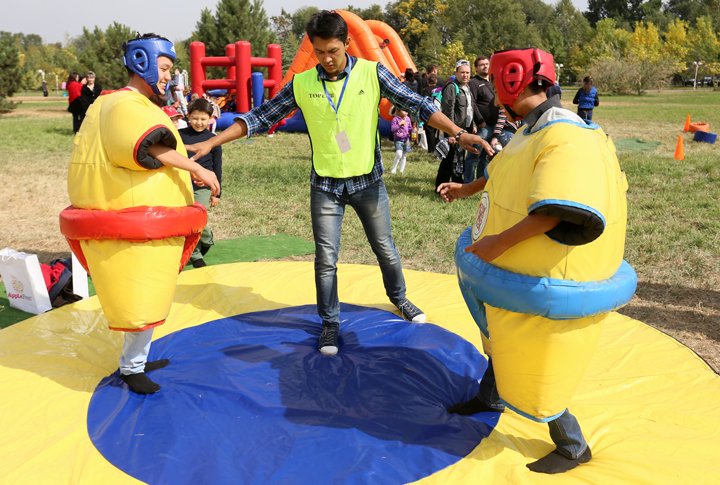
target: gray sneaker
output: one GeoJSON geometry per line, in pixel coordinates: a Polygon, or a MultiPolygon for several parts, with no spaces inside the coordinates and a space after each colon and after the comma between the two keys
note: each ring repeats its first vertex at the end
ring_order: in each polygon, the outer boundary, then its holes
{"type": "Polygon", "coordinates": [[[421,310],[406,298],[393,302],[398,309],[402,318],[410,321],[414,323],[426,323],[426,316],[422,310],[421,310]]]}
{"type": "Polygon", "coordinates": [[[331,356],[336,355],[339,349],[339,324],[323,323],[323,328],[320,335],[318,343],[318,348],[322,355],[331,356]]]}

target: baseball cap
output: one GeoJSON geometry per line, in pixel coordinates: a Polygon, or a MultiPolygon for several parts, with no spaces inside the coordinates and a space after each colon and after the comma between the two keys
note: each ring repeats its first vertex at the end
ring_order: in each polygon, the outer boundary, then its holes
{"type": "Polygon", "coordinates": [[[458,60],[455,66],[455,69],[460,68],[458,67],[466,65],[469,66],[470,64],[471,63],[467,60],[463,59],[459,60],[458,60]]]}
{"type": "Polygon", "coordinates": [[[172,106],[163,106],[161,109],[171,118],[177,117],[181,117],[182,115],[172,106]]]}

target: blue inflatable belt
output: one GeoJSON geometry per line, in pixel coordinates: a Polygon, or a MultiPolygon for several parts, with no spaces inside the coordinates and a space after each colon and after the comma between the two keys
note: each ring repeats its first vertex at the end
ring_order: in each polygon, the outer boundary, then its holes
{"type": "MultiPolygon", "coordinates": [[[[473,254],[464,252],[465,248],[472,244],[471,231],[469,226],[457,240],[455,257],[458,276],[464,297],[468,300],[467,292],[471,292],[477,299],[494,307],[525,314],[536,315],[555,320],[561,320],[581,318],[611,311],[620,307],[629,301],[635,293],[637,282],[637,276],[634,269],[624,260],[618,270],[612,277],[602,281],[585,282],[524,275],[502,269],[484,261],[473,254]]],[[[479,303],[474,306],[482,307],[479,303]]]]}

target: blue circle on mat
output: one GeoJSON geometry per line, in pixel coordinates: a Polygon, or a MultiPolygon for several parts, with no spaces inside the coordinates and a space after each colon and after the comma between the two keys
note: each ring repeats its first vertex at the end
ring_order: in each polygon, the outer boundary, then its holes
{"type": "Polygon", "coordinates": [[[481,413],[471,418],[447,413],[447,406],[469,399],[479,390],[477,381],[487,366],[486,360],[469,342],[435,325],[409,324],[390,312],[364,307],[342,304],[341,349],[337,357],[324,357],[315,349],[321,328],[314,304],[238,315],[178,331],[152,343],[150,360],[170,358],[171,364],[148,375],[163,387],[155,395],[143,396],[131,393],[116,373],[102,380],[91,398],[88,413],[88,430],[91,440],[106,459],[132,477],[151,484],[326,483],[406,483],[423,478],[464,458],[490,433],[498,421],[498,413],[481,413]]]}

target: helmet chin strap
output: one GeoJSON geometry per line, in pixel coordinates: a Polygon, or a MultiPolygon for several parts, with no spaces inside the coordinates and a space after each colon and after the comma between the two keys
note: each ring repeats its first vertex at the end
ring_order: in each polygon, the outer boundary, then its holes
{"type": "Polygon", "coordinates": [[[513,119],[513,121],[516,121],[521,119],[518,114],[514,112],[509,105],[505,104],[503,104],[504,110],[505,108],[506,113],[510,114],[513,119]]]}
{"type": "Polygon", "coordinates": [[[166,92],[165,94],[161,93],[157,85],[157,83],[153,84],[148,83],[146,82],[151,88],[154,93],[159,96],[166,96],[166,92]]]}

